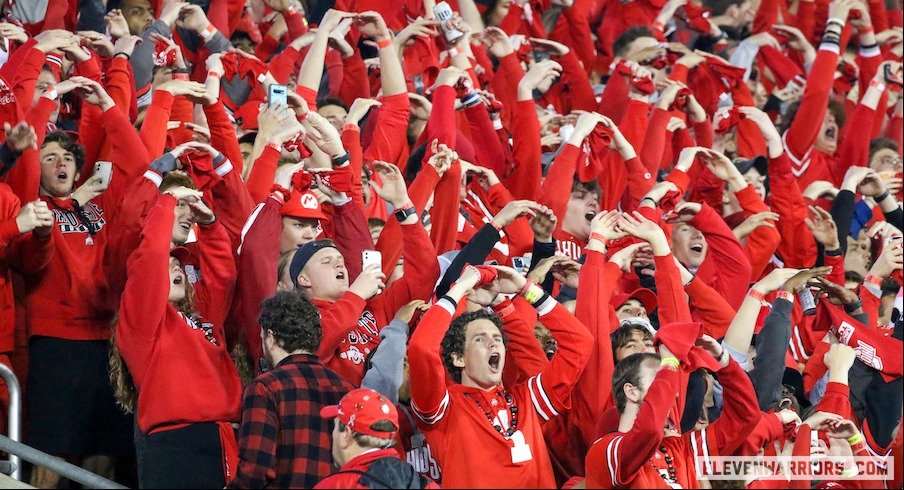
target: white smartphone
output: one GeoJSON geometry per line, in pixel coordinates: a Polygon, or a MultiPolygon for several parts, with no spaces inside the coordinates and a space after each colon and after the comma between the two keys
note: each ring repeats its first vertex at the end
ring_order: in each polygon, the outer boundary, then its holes
{"type": "Polygon", "coordinates": [[[371,265],[377,265],[378,267],[382,267],[382,255],[380,251],[374,250],[363,250],[362,253],[362,270],[365,269],[371,265]]]}
{"type": "Polygon", "coordinates": [[[97,161],[95,165],[94,171],[94,175],[100,176],[102,185],[103,184],[108,187],[112,176],[112,162],[108,161],[97,161]]]}
{"type": "Polygon", "coordinates": [[[287,93],[287,88],[285,85],[271,84],[268,90],[268,106],[273,106],[277,104],[280,104],[284,106],[288,106],[287,93]]]}

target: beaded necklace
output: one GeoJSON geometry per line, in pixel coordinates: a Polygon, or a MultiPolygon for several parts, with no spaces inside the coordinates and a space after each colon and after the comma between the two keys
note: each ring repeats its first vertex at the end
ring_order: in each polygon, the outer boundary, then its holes
{"type": "MultiPolygon", "coordinates": [[[[513,398],[510,394],[506,393],[504,395],[507,407],[511,414],[511,423],[509,428],[504,432],[499,424],[494,423],[492,415],[484,409],[479,400],[472,398],[470,394],[465,393],[464,396],[474,401],[479,409],[482,411],[492,427],[506,438],[510,438],[517,430],[518,418],[518,408],[514,403],[513,398]]],[[[497,392],[497,394],[502,395],[502,393],[497,392]]]]}
{"type": "Polygon", "coordinates": [[[667,466],[667,471],[670,478],[666,478],[659,470],[660,468],[653,462],[653,458],[650,459],[650,461],[657,470],[657,471],[667,483],[677,483],[677,470],[672,464],[674,460],[673,457],[669,456],[667,447],[665,445],[661,445],[659,450],[663,455],[665,462],[667,466]]]}

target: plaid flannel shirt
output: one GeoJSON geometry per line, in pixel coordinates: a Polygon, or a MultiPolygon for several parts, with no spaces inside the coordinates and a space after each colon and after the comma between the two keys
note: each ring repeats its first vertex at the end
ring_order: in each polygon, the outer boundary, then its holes
{"type": "Polygon", "coordinates": [[[235,476],[228,488],[311,488],[318,482],[336,471],[332,464],[331,441],[332,421],[322,419],[319,414],[321,407],[338,404],[340,399],[355,386],[321,364],[316,355],[300,354],[288,356],[272,370],[256,378],[246,389],[243,401],[243,411],[239,445],[239,465],[235,476]]]}

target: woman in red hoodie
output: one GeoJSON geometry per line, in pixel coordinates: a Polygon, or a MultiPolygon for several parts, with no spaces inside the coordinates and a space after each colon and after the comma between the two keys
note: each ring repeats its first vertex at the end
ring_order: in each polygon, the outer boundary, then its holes
{"type": "Polygon", "coordinates": [[[201,200],[202,193],[183,187],[176,187],[160,195],[147,218],[138,248],[132,254],[127,265],[128,277],[120,308],[120,317],[116,329],[116,344],[131,374],[138,392],[137,419],[141,435],[136,441],[140,488],[223,488],[233,476],[237,459],[237,445],[232,424],[240,419],[242,386],[235,367],[226,348],[223,327],[206,321],[192,309],[193,294],[183,268],[184,262],[192,260],[189,251],[182,247],[170,248],[175,207],[187,205],[202,224],[215,224],[217,218],[201,200]]]}

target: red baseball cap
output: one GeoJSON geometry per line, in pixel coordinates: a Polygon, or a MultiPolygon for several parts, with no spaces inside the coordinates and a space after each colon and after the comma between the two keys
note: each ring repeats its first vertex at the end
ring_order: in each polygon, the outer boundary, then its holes
{"type": "Polygon", "coordinates": [[[380,421],[387,420],[393,423],[395,427],[399,426],[397,409],[390,400],[374,390],[362,388],[349,391],[340,401],[339,405],[327,406],[321,409],[320,416],[325,419],[338,417],[340,421],[357,433],[384,439],[396,438],[397,430],[388,432],[375,430],[371,426],[380,421]]]}
{"type": "Polygon", "coordinates": [[[321,220],[326,218],[322,211],[317,195],[310,191],[301,192],[292,191],[290,198],[283,206],[281,211],[281,215],[304,219],[316,219],[321,220]]]}
{"type": "Polygon", "coordinates": [[[625,293],[613,294],[610,301],[610,305],[617,310],[621,306],[630,299],[637,299],[642,305],[649,316],[657,307],[657,298],[654,292],[646,288],[639,288],[630,293],[625,293]]]}
{"type": "Polygon", "coordinates": [[[170,256],[175,257],[181,264],[184,267],[189,264],[197,264],[194,254],[185,246],[178,246],[170,249],[170,256]]]}

